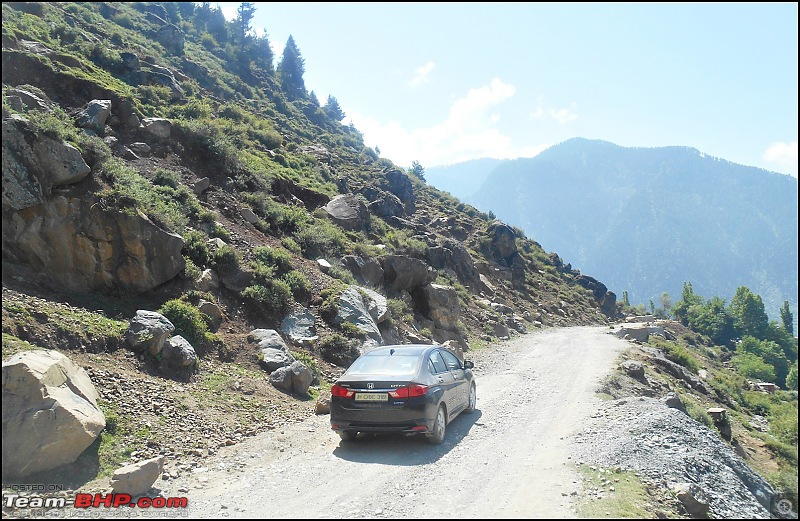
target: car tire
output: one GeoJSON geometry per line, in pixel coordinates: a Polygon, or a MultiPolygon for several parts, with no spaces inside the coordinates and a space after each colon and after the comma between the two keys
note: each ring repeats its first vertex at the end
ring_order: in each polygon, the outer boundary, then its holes
{"type": "Polygon", "coordinates": [[[345,431],[338,431],[341,440],[347,442],[352,442],[356,440],[357,435],[357,431],[347,430],[345,431]]]}
{"type": "Polygon", "coordinates": [[[431,435],[427,439],[428,442],[434,445],[438,445],[444,442],[446,427],[446,414],[444,406],[440,405],[437,412],[431,435]]]}
{"type": "Polygon", "coordinates": [[[476,394],[476,385],[472,382],[470,389],[467,406],[464,412],[471,413],[476,410],[477,399],[476,394]]]}

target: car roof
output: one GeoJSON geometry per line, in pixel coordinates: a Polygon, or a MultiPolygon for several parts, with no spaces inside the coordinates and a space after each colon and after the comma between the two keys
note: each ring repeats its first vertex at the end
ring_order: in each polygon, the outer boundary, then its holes
{"type": "Polygon", "coordinates": [[[423,355],[426,351],[438,348],[442,348],[443,346],[432,344],[402,344],[398,345],[393,345],[381,346],[371,350],[362,356],[383,356],[389,354],[392,350],[399,351],[403,351],[403,355],[418,356],[423,355]]]}

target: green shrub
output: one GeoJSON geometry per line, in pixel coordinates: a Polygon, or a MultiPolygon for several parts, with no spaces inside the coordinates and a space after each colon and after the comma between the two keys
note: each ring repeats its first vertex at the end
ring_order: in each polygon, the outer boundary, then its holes
{"type": "Polygon", "coordinates": [[[193,263],[199,267],[204,267],[208,264],[210,255],[206,236],[201,232],[194,230],[190,230],[184,234],[184,244],[183,249],[184,255],[193,261],[193,263]]]}
{"type": "Polygon", "coordinates": [[[798,411],[797,400],[791,402],[784,402],[773,405],[770,409],[768,417],[770,428],[770,432],[782,442],[795,447],[795,454],[798,441],[798,411]]]}
{"type": "Polygon", "coordinates": [[[303,254],[307,258],[317,258],[327,255],[338,256],[342,253],[347,240],[342,230],[329,222],[322,220],[318,220],[312,225],[308,225],[293,235],[299,245],[303,254]]]}
{"type": "Polygon", "coordinates": [[[192,99],[183,105],[173,105],[167,113],[170,118],[194,119],[211,118],[213,115],[213,110],[209,103],[204,100],[192,99]]]}
{"type": "Polygon", "coordinates": [[[269,246],[258,246],[253,251],[254,260],[274,269],[279,276],[287,273],[292,270],[293,260],[291,256],[286,250],[268,247],[269,246]]]}
{"type": "Polygon", "coordinates": [[[657,337],[651,337],[648,343],[659,349],[663,350],[667,359],[685,367],[696,374],[699,369],[699,365],[696,359],[686,347],[671,341],[663,340],[657,337]]]}
{"type": "Polygon", "coordinates": [[[300,361],[309,369],[313,376],[315,381],[319,381],[319,372],[318,367],[316,361],[311,354],[304,351],[291,351],[291,353],[295,359],[300,361]]]}
{"type": "Polygon", "coordinates": [[[404,300],[395,298],[389,298],[387,301],[387,307],[390,313],[391,319],[405,322],[411,322],[413,319],[412,310],[404,300]]]}
{"type": "Polygon", "coordinates": [[[311,287],[309,282],[305,275],[300,272],[293,270],[284,275],[282,279],[289,287],[292,294],[296,300],[301,301],[306,300],[310,293],[311,287]]]}
{"type": "Polygon", "coordinates": [[[199,279],[202,274],[202,272],[189,257],[184,255],[185,264],[184,271],[186,277],[190,280],[195,280],[199,279]]]}
{"type": "Polygon", "coordinates": [[[733,364],[739,373],[749,378],[766,382],[776,382],[776,376],[774,367],[765,362],[760,356],[747,352],[735,355],[732,359],[733,364]]]}
{"type": "Polygon", "coordinates": [[[141,85],[137,87],[137,97],[142,104],[147,108],[150,108],[154,112],[161,114],[160,108],[168,105],[172,97],[172,92],[169,87],[153,85],[141,85]]]}
{"type": "Polygon", "coordinates": [[[356,324],[349,322],[345,321],[338,324],[337,328],[348,337],[353,338],[364,338],[366,334],[356,324]]]}
{"type": "Polygon", "coordinates": [[[282,238],[281,239],[281,244],[288,250],[293,253],[298,255],[302,253],[301,248],[293,238],[287,236],[282,238]]]}
{"type": "Polygon", "coordinates": [[[707,411],[707,408],[687,394],[682,394],[680,397],[686,408],[687,414],[692,418],[713,430],[715,428],[713,420],[707,411]]]}
{"type": "Polygon", "coordinates": [[[181,234],[188,225],[188,220],[185,210],[185,205],[180,201],[181,196],[173,188],[165,186],[155,186],[148,180],[117,158],[112,158],[102,164],[100,171],[101,176],[109,180],[113,186],[110,190],[98,194],[107,207],[115,207],[125,211],[133,213],[133,208],[140,208],[150,218],[163,227],[181,234]]]}
{"type": "Polygon", "coordinates": [[[347,284],[356,284],[357,282],[352,273],[346,268],[342,266],[338,265],[332,265],[328,272],[328,275],[343,282],[347,284]]]}
{"type": "Polygon", "coordinates": [[[255,284],[248,287],[242,292],[242,295],[262,305],[269,311],[273,313],[279,313],[283,311],[291,298],[291,291],[288,285],[284,281],[272,279],[263,284],[255,284]]]}
{"type": "Polygon", "coordinates": [[[344,288],[342,285],[334,288],[328,288],[320,292],[320,296],[323,300],[323,302],[320,306],[319,310],[321,316],[326,322],[331,323],[338,314],[339,304],[339,298],[344,288]]]}
{"type": "Polygon", "coordinates": [[[228,243],[231,239],[231,235],[229,231],[219,222],[215,221],[212,225],[210,236],[219,238],[228,243]]]}
{"type": "Polygon", "coordinates": [[[235,272],[238,268],[240,264],[240,258],[238,253],[231,245],[225,245],[218,248],[211,253],[209,257],[209,264],[221,274],[229,274],[235,272]]]}
{"type": "Polygon", "coordinates": [[[207,32],[203,32],[200,36],[200,42],[203,47],[207,50],[212,51],[219,45],[212,35],[207,32]]]}
{"type": "Polygon", "coordinates": [[[208,169],[220,175],[231,173],[240,165],[240,153],[234,139],[227,133],[231,128],[225,127],[225,123],[207,119],[193,120],[180,120],[173,121],[173,128],[176,133],[176,138],[183,142],[186,153],[196,161],[202,164],[208,169]]]}
{"type": "Polygon", "coordinates": [[[161,186],[166,186],[175,189],[179,186],[180,177],[178,173],[170,170],[164,169],[157,170],[153,179],[153,184],[161,186]]]}
{"type": "Polygon", "coordinates": [[[209,330],[206,316],[196,307],[186,301],[179,299],[173,299],[164,303],[158,311],[173,323],[176,329],[175,334],[183,336],[187,340],[194,346],[199,345],[214,338],[209,330]]]}

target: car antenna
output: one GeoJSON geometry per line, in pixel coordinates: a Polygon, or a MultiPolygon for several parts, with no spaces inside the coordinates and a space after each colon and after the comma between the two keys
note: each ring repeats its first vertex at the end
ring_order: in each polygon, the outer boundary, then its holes
{"type": "Polygon", "coordinates": [[[390,355],[393,355],[395,351],[396,350],[392,348],[391,350],[390,348],[390,355]]]}

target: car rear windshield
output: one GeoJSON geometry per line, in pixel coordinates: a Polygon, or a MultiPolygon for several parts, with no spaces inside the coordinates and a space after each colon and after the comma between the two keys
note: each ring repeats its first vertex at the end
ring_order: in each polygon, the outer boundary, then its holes
{"type": "Polygon", "coordinates": [[[410,354],[406,355],[396,352],[392,355],[386,354],[365,355],[356,360],[346,372],[351,375],[356,374],[370,374],[400,376],[410,376],[416,374],[418,368],[420,357],[416,354],[410,354]]]}

